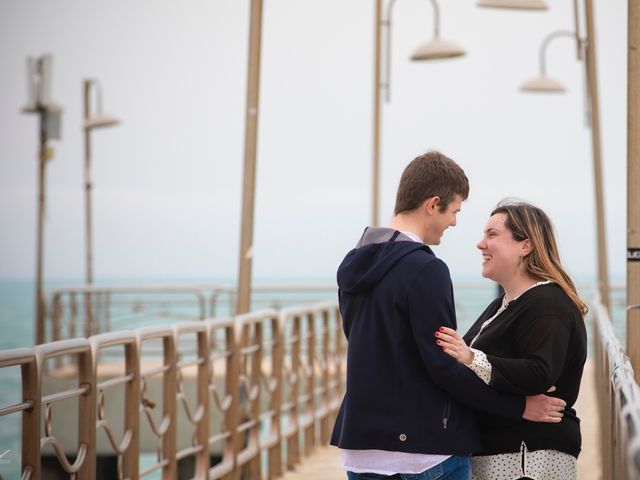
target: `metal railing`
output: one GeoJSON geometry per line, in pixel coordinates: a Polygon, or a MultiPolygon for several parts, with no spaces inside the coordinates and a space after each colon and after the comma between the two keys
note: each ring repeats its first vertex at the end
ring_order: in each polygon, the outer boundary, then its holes
{"type": "MultiPolygon", "coordinates": [[[[44,331],[45,337],[36,343],[42,343],[80,336],[88,337],[92,335],[121,329],[175,321],[194,320],[233,314],[236,300],[236,288],[222,285],[159,285],[155,286],[78,286],[48,289],[43,300],[46,308],[44,331]]],[[[329,284],[276,284],[255,286],[252,290],[252,310],[267,308],[279,309],[287,306],[314,303],[336,294],[337,286],[329,284]]]]}
{"type": "Polygon", "coordinates": [[[14,404],[0,407],[0,416],[21,414],[22,480],[47,478],[41,463],[46,451],[52,452],[67,479],[96,479],[98,437],[102,435],[117,463],[111,478],[136,480],[158,470],[166,480],[185,477],[198,479],[275,478],[294,465],[318,443],[326,443],[344,390],[345,344],[337,302],[323,302],[311,306],[279,310],[267,309],[230,318],[218,318],[100,334],[91,337],[61,340],[28,348],[0,351],[0,369],[20,367],[22,399],[14,404]],[[71,427],[69,422],[56,422],[60,411],[77,422],[77,438],[72,452],[62,439],[71,427]],[[140,464],[141,444],[155,444],[155,460],[142,468],[140,464]],[[67,387],[45,395],[45,390],[62,384],[53,381],[65,377],[67,387]],[[77,407],[54,412],[56,403],[73,402],[77,407]],[[195,378],[194,389],[187,388],[186,378],[195,378]]]}
{"type": "Polygon", "coordinates": [[[597,298],[592,305],[594,322],[595,360],[596,383],[600,421],[603,476],[604,480],[640,480],[640,389],[635,381],[633,369],[624,349],[614,334],[608,312],[597,298]]]}

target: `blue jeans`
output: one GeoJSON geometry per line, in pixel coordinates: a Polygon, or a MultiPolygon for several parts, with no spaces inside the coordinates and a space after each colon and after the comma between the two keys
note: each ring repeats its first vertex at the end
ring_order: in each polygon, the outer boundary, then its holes
{"type": "Polygon", "coordinates": [[[347,471],[348,480],[377,480],[381,479],[400,480],[471,480],[471,463],[469,457],[465,456],[452,456],[443,462],[421,473],[416,474],[404,473],[399,473],[390,476],[373,473],[358,473],[347,471]]]}

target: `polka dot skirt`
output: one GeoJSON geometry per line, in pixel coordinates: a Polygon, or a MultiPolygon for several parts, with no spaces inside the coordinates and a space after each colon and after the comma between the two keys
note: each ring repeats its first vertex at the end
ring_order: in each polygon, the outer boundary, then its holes
{"type": "Polygon", "coordinates": [[[530,452],[523,441],[520,453],[511,453],[495,455],[472,457],[472,480],[516,480],[524,477],[534,480],[577,480],[577,459],[571,455],[554,450],[539,450],[530,452]]]}

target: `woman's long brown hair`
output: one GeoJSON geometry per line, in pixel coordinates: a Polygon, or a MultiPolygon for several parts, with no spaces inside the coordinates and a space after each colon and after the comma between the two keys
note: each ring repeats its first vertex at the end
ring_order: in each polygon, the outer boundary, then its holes
{"type": "Polygon", "coordinates": [[[552,223],[546,213],[539,208],[527,203],[504,200],[492,211],[491,215],[502,213],[506,215],[505,225],[511,232],[514,239],[518,241],[529,239],[532,245],[532,251],[522,259],[525,270],[533,277],[545,281],[551,281],[557,284],[571,300],[584,316],[589,311],[586,304],[577,293],[574,283],[564,269],[561,264],[552,223]]]}

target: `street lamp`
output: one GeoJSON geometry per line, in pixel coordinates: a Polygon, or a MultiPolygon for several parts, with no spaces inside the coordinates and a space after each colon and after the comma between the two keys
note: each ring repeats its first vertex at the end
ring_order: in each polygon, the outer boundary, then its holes
{"type": "Polygon", "coordinates": [[[549,44],[555,39],[562,37],[570,37],[576,40],[580,44],[579,55],[579,60],[583,59],[582,51],[583,47],[583,41],[579,38],[575,32],[562,30],[553,32],[545,37],[540,47],[539,58],[539,75],[527,81],[521,85],[520,90],[530,92],[553,92],[562,93],[567,90],[562,83],[548,76],[546,66],[546,51],[549,44]]]}
{"type": "Polygon", "coordinates": [[[580,20],[578,16],[577,0],[574,0],[574,12],[575,32],[559,31],[548,35],[543,41],[540,51],[540,76],[525,83],[520,89],[525,92],[561,92],[565,89],[560,83],[546,76],[545,53],[547,45],[555,38],[562,36],[570,36],[576,39],[577,54],[580,60],[584,59],[586,82],[586,91],[589,119],[591,129],[595,198],[597,233],[598,265],[598,288],[603,305],[610,310],[610,290],[609,286],[605,226],[604,199],[602,180],[602,169],[598,91],[595,44],[596,46],[593,8],[593,0],[585,0],[585,8],[586,38],[582,38],[580,34],[580,20]]]}
{"type": "MultiPolygon", "coordinates": [[[[387,103],[390,99],[391,67],[391,28],[392,10],[396,0],[390,0],[387,6],[386,14],[383,18],[383,0],[376,0],[375,21],[375,63],[374,72],[373,141],[372,176],[372,217],[371,221],[372,227],[379,224],[380,145],[381,141],[381,91],[385,90],[387,103]],[[383,54],[382,36],[383,28],[386,28],[386,34],[383,54]],[[385,61],[384,69],[382,63],[383,56],[385,61]]],[[[464,49],[452,42],[440,38],[440,12],[436,0],[430,0],[434,11],[434,17],[433,38],[417,48],[411,56],[411,60],[418,61],[459,57],[465,55],[464,49]]]]}
{"type": "MultiPolygon", "coordinates": [[[[102,107],[102,87],[97,79],[84,79],[83,84],[84,126],[84,181],[85,197],[86,261],[86,275],[85,282],[87,286],[91,286],[93,282],[93,257],[92,234],[92,185],[90,172],[91,162],[91,132],[95,129],[114,126],[120,123],[117,118],[103,114],[102,107]],[[93,86],[96,94],[97,105],[94,113],[91,107],[91,92],[93,86]]],[[[87,293],[85,299],[86,335],[90,336],[92,332],[92,305],[91,294],[87,293]]]]}
{"type": "Polygon", "coordinates": [[[532,10],[547,10],[548,8],[543,0],[481,0],[476,4],[481,7],[500,8],[532,10]]]}
{"type": "Polygon", "coordinates": [[[48,145],[48,140],[61,138],[61,122],[62,108],[50,100],[51,86],[52,56],[47,54],[36,58],[28,57],[27,62],[27,71],[29,102],[22,110],[23,113],[36,113],[39,117],[39,149],[38,158],[39,166],[38,189],[36,267],[35,320],[35,344],[44,343],[44,328],[45,306],[43,295],[43,258],[44,236],[44,219],[46,204],[46,167],[47,161],[53,159],[53,148],[48,145]]]}

